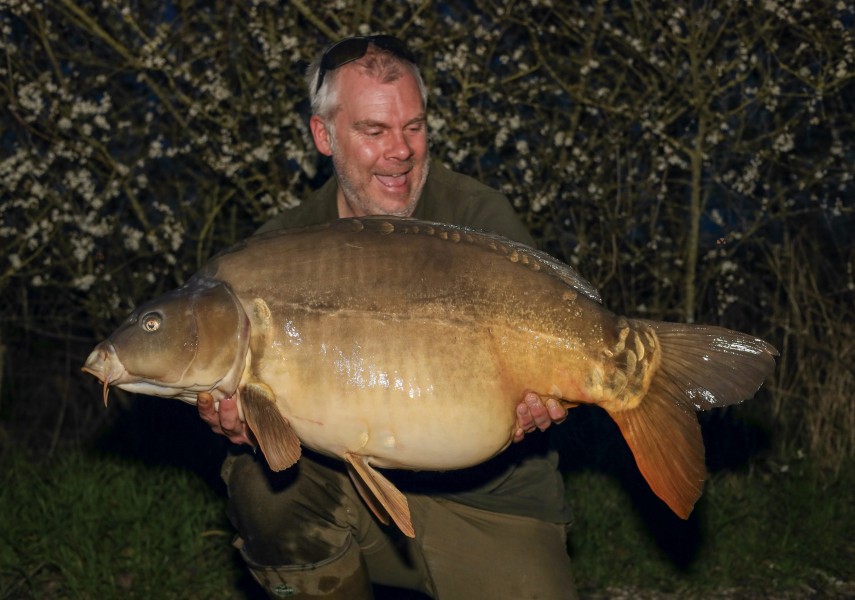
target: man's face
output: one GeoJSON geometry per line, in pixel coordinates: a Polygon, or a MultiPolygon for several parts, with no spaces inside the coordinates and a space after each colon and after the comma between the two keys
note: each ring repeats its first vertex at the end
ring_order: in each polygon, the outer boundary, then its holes
{"type": "Polygon", "coordinates": [[[409,71],[394,82],[382,83],[346,65],[338,72],[339,109],[333,118],[333,128],[326,127],[319,117],[312,116],[312,129],[319,152],[332,157],[339,184],[338,209],[341,217],[381,214],[409,216],[413,213],[428,173],[426,118],[417,83],[409,71]]]}

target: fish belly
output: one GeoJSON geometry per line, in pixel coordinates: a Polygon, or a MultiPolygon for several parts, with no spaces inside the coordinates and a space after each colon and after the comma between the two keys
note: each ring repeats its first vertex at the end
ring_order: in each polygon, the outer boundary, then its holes
{"type": "Polygon", "coordinates": [[[463,468],[489,459],[510,444],[516,421],[515,406],[523,398],[518,377],[502,363],[501,341],[485,324],[448,322],[436,319],[392,319],[374,315],[335,315],[295,318],[279,330],[290,332],[276,340],[262,362],[261,377],[275,392],[278,406],[306,447],[340,458],[347,451],[373,457],[372,463],[382,467],[434,470],[463,468]]]}

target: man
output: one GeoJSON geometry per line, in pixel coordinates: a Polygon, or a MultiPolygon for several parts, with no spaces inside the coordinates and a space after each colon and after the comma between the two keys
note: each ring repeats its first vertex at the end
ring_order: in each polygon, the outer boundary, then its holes
{"type": "MultiPolygon", "coordinates": [[[[569,518],[556,456],[543,435],[523,440],[524,434],[563,419],[566,412],[553,400],[544,405],[536,394],[528,393],[518,408],[517,444],[486,463],[469,469],[447,473],[389,472],[389,476],[407,497],[417,538],[410,539],[376,521],[351,484],[343,465],[307,451],[295,467],[276,474],[267,469],[264,458],[248,452],[228,458],[222,472],[229,489],[229,515],[241,535],[237,543],[252,573],[271,597],[371,599],[371,583],[419,590],[441,600],[491,598],[572,598],[576,596],[566,549],[566,524],[569,518]]],[[[327,49],[309,68],[307,77],[312,105],[311,129],[318,151],[332,158],[336,175],[302,204],[262,226],[261,231],[320,223],[337,218],[380,214],[405,216],[488,229],[529,244],[533,243],[504,196],[429,159],[427,143],[425,86],[411,54],[401,42],[389,36],[346,39],[327,49]]],[[[218,414],[208,398],[199,398],[200,417],[235,443],[253,444],[231,398],[220,402],[218,414]]]]}

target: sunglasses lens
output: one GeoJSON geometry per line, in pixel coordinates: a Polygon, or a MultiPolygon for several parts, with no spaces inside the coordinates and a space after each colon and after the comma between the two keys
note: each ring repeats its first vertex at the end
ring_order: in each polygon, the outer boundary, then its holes
{"type": "Polygon", "coordinates": [[[346,64],[363,57],[367,51],[370,43],[383,50],[387,51],[402,59],[415,63],[415,57],[403,43],[395,37],[386,35],[377,35],[374,36],[347,38],[330,47],[324,54],[321,60],[316,91],[320,89],[327,72],[337,69],[346,64]]]}
{"type": "Polygon", "coordinates": [[[415,63],[415,57],[404,44],[398,39],[392,36],[385,35],[369,36],[367,39],[376,46],[382,49],[390,52],[398,57],[408,61],[408,62],[415,63]]]}
{"type": "Polygon", "coordinates": [[[329,49],[324,55],[321,61],[321,69],[328,71],[336,69],[365,55],[369,44],[369,40],[365,38],[348,38],[338,43],[329,49]]]}

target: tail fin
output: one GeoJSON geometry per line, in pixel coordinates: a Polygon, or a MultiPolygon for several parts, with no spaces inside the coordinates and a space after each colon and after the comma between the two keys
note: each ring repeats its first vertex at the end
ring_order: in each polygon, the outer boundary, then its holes
{"type": "Polygon", "coordinates": [[[634,456],[639,469],[654,492],[680,517],[687,519],[701,493],[706,474],[703,443],[695,411],[734,404],[753,396],[774,368],[777,352],[774,347],[759,339],[720,327],[635,320],[633,325],[655,329],[661,350],[660,365],[651,382],[647,393],[635,409],[609,413],[618,425],[634,456]]]}

